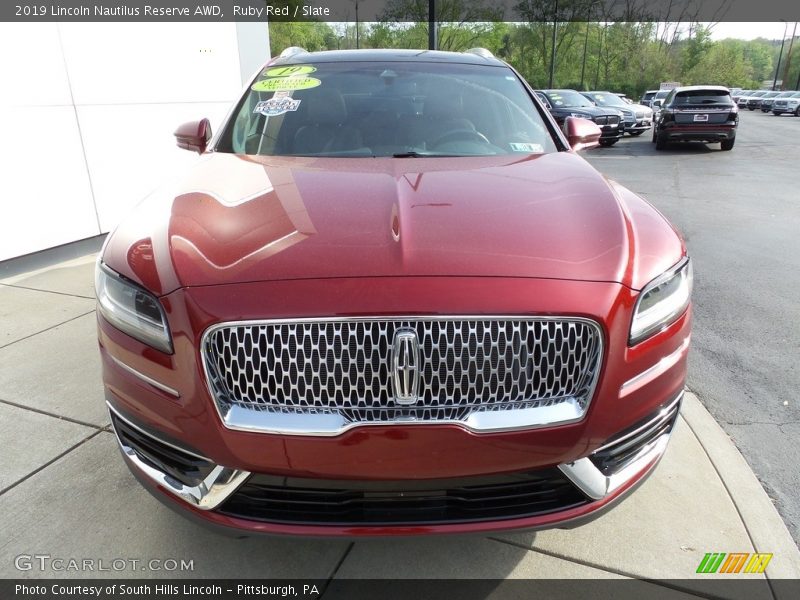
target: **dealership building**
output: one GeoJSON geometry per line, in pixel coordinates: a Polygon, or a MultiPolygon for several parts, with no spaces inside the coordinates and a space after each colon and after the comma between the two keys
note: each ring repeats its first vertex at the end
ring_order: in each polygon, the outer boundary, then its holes
{"type": "Polygon", "coordinates": [[[3,169],[3,217],[0,221],[0,261],[108,233],[132,207],[196,156],[177,148],[172,133],[180,123],[209,117],[213,129],[219,125],[245,82],[270,55],[267,23],[40,23],[0,23],[0,82],[0,119],[5,137],[0,152],[3,169]]]}

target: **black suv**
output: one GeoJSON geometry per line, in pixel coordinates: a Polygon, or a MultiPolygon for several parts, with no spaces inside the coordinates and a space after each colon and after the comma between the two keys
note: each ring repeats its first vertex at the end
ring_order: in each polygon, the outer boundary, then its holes
{"type": "Polygon", "coordinates": [[[733,149],[739,117],[737,107],[732,100],[729,89],[721,86],[691,86],[674,88],[666,97],[653,129],[653,140],[657,150],[663,150],[670,141],[685,141],[720,142],[722,150],[727,151],[733,149]]]}
{"type": "Polygon", "coordinates": [[[563,127],[566,117],[573,116],[592,120],[600,127],[602,132],[600,140],[600,146],[612,146],[622,137],[624,130],[623,116],[621,112],[613,108],[597,106],[591,101],[575,90],[563,89],[555,90],[537,90],[536,94],[553,116],[559,125],[563,127]]]}

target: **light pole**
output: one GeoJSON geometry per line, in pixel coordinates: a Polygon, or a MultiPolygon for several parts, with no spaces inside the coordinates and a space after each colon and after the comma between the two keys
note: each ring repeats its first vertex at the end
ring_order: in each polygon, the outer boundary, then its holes
{"type": "Polygon", "coordinates": [[[558,20],[558,0],[555,0],[554,5],[553,26],[551,55],[549,79],[549,83],[548,87],[552,90],[554,83],[554,75],[556,55],[557,24],[558,20]]]}
{"type": "Polygon", "coordinates": [[[774,91],[777,83],[777,79],[779,71],[784,46],[785,42],[786,33],[788,28],[788,22],[782,19],[780,20],[785,23],[785,28],[782,40],[781,47],[779,55],[778,64],[777,63],[772,89],[774,91]]]}
{"type": "Polygon", "coordinates": [[[356,32],[355,30],[356,38],[356,46],[357,50],[360,46],[359,35],[359,21],[358,10],[359,4],[358,0],[356,0],[355,5],[355,20],[356,32]]]}
{"type": "Polygon", "coordinates": [[[784,69],[782,79],[783,84],[782,86],[785,90],[788,86],[789,72],[791,64],[793,47],[794,41],[796,36],[798,23],[795,21],[792,35],[790,38],[790,42],[789,46],[787,50],[787,56],[786,60],[784,64],[784,69]]]}
{"type": "Polygon", "coordinates": [[[435,7],[436,9],[436,4],[435,0],[428,0],[428,42],[429,50],[436,50],[438,45],[437,33],[436,14],[435,7]]]}
{"type": "Polygon", "coordinates": [[[587,52],[590,23],[591,13],[593,8],[596,2],[594,1],[588,4],[587,11],[586,30],[584,44],[582,65],[580,85],[582,91],[584,88],[584,80],[587,52]]]}
{"type": "Polygon", "coordinates": [[[602,46],[603,39],[606,29],[606,24],[604,24],[603,29],[600,30],[598,49],[597,56],[597,63],[596,72],[595,76],[594,89],[598,89],[598,85],[600,70],[600,58],[602,46]]]}

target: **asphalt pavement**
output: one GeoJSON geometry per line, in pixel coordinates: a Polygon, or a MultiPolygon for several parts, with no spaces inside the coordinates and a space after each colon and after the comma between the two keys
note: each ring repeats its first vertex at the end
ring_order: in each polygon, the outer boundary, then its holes
{"type": "Polygon", "coordinates": [[[664,152],[656,152],[649,131],[638,138],[627,137],[614,147],[589,151],[583,155],[599,170],[652,202],[684,235],[694,263],[694,321],[688,385],[725,430],[748,461],[784,519],[796,542],[800,541],[800,404],[797,393],[800,388],[800,146],[800,118],[742,110],[735,148],[729,152],[720,152],[718,144],[673,144],[664,152]]]}

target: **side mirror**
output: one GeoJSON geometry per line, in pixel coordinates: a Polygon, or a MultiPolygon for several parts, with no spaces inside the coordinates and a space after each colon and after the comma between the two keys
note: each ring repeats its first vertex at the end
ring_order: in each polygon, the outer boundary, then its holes
{"type": "Polygon", "coordinates": [[[565,128],[566,134],[569,144],[573,151],[578,151],[593,148],[598,146],[602,132],[599,126],[595,123],[587,119],[576,117],[567,117],[565,121],[565,128]]]}
{"type": "Polygon", "coordinates": [[[197,152],[201,155],[206,149],[207,145],[211,138],[211,130],[210,121],[206,118],[201,120],[185,123],[179,126],[174,133],[176,140],[177,146],[183,149],[197,152]]]}

